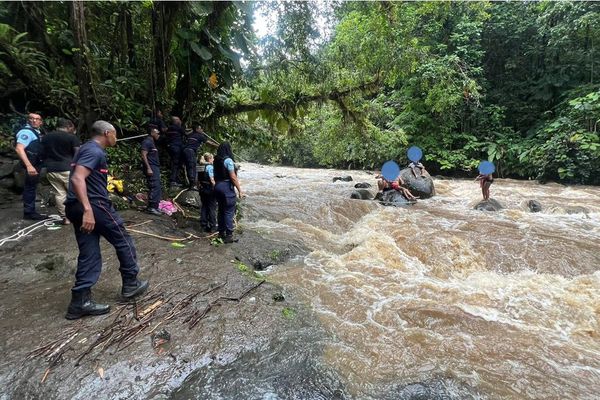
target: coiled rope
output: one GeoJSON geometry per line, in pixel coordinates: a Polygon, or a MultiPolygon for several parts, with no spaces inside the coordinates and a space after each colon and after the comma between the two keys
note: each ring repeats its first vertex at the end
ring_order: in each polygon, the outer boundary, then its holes
{"type": "Polygon", "coordinates": [[[0,247],[9,242],[17,241],[22,238],[32,233],[38,229],[44,227],[49,227],[54,226],[55,222],[61,221],[63,219],[58,215],[50,215],[47,219],[41,220],[27,227],[20,230],[11,236],[1,239],[0,240],[0,247]]]}

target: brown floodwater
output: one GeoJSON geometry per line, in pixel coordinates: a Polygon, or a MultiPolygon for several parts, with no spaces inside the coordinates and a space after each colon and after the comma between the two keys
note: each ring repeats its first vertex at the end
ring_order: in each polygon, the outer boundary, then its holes
{"type": "MultiPolygon", "coordinates": [[[[600,388],[600,188],[497,179],[491,188],[491,195],[506,207],[501,212],[484,212],[472,210],[481,195],[478,184],[470,180],[435,180],[437,196],[405,208],[384,207],[371,201],[349,199],[355,182],[375,183],[374,176],[366,172],[286,168],[244,164],[240,177],[248,197],[244,202],[244,224],[272,238],[298,243],[310,249],[309,254],[268,270],[269,277],[312,308],[327,336],[320,343],[319,364],[335,372],[342,382],[348,398],[379,398],[389,387],[417,382],[455,382],[474,398],[597,399],[600,388]],[[544,206],[541,213],[529,213],[525,203],[534,198],[544,206]],[[352,175],[354,182],[332,182],[333,176],[352,175]]],[[[452,396],[452,384],[445,387],[452,396]]]]}

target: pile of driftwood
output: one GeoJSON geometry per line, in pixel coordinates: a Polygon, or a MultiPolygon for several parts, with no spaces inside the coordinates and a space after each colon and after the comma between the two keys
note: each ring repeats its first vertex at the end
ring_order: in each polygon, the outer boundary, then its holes
{"type": "MultiPolygon", "coordinates": [[[[75,362],[75,366],[79,365],[85,357],[93,353],[95,359],[110,349],[114,354],[130,346],[141,336],[153,335],[157,328],[173,321],[178,321],[192,330],[214,307],[219,306],[224,302],[238,302],[265,282],[262,280],[244,291],[236,297],[221,296],[211,299],[207,299],[208,295],[226,286],[227,282],[209,285],[201,290],[191,294],[185,294],[175,291],[167,293],[161,291],[158,285],[141,298],[128,303],[121,304],[105,319],[112,322],[91,336],[96,339],[78,356],[75,362]],[[200,308],[195,307],[197,303],[205,306],[200,308]]],[[[85,329],[80,319],[74,326],[62,333],[60,337],[33,350],[26,356],[25,361],[43,357],[49,362],[42,378],[42,383],[45,381],[51,369],[63,361],[63,355],[69,350],[73,349],[76,337],[83,335],[85,329]]],[[[152,344],[155,349],[170,339],[170,335],[164,329],[160,334],[152,336],[152,344]]],[[[88,339],[83,339],[78,343],[84,343],[88,339]]]]}

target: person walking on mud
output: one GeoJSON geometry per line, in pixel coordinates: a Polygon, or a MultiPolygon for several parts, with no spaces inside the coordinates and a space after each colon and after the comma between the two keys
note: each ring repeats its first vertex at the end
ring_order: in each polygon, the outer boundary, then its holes
{"type": "Polygon", "coordinates": [[[91,289],[100,277],[102,262],[100,247],[100,236],[104,237],[115,249],[119,260],[122,285],[121,296],[126,299],[131,299],[142,294],[147,290],[149,283],[138,279],[139,270],[134,242],[125,229],[123,221],[116,212],[109,198],[107,187],[108,166],[105,149],[116,145],[116,132],[113,124],[100,120],[94,123],[91,128],[92,139],[81,146],[73,161],[70,178],[69,190],[65,204],[67,217],[73,225],[79,252],[74,286],[71,290],[72,298],[65,317],[70,320],[77,319],[87,315],[99,315],[109,313],[110,305],[96,303],[92,300],[91,289]]]}

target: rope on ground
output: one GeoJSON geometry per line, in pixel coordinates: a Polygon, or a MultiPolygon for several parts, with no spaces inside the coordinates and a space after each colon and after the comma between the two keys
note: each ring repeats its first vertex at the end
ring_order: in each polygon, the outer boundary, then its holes
{"type": "Polygon", "coordinates": [[[0,239],[0,247],[6,243],[16,241],[32,233],[36,230],[43,227],[47,227],[54,226],[55,222],[61,221],[63,219],[57,215],[50,215],[49,218],[39,221],[27,227],[20,230],[14,234],[6,238],[0,239]]]}
{"type": "Polygon", "coordinates": [[[153,237],[160,239],[177,242],[183,241],[191,239],[197,239],[201,238],[193,234],[189,233],[187,237],[179,238],[172,237],[162,236],[155,234],[138,230],[134,229],[128,229],[128,231],[153,237]]]}

